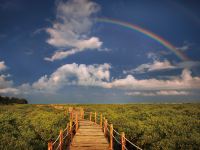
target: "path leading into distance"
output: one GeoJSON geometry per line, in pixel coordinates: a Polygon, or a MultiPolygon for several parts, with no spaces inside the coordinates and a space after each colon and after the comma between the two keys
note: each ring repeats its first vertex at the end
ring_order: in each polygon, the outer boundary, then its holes
{"type": "Polygon", "coordinates": [[[70,150],[109,150],[109,144],[107,140],[104,135],[100,126],[94,123],[87,120],[80,120],[79,123],[79,128],[75,136],[74,137],[70,146],[70,150]]]}

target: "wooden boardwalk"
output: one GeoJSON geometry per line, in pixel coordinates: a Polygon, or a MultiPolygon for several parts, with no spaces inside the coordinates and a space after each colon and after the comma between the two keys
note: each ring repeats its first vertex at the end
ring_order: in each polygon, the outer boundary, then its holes
{"type": "Polygon", "coordinates": [[[121,150],[130,150],[126,147],[128,146],[132,146],[131,150],[132,149],[142,150],[141,148],[134,144],[126,138],[124,132],[120,133],[113,129],[113,124],[109,124],[106,118],[101,114],[94,113],[90,112],[84,112],[84,110],[79,108],[69,108],[69,111],[70,121],[65,129],[61,129],[60,132],[59,136],[57,137],[55,141],[50,140],[48,143],[48,150],[81,150],[113,150],[114,146],[114,144],[118,144],[119,148],[121,147],[121,150]],[[109,137],[109,141],[108,143],[108,139],[109,137]]]}
{"type": "Polygon", "coordinates": [[[70,146],[70,150],[109,150],[109,144],[106,138],[105,137],[101,127],[93,122],[86,120],[80,120],[79,123],[79,128],[75,136],[74,137],[70,146]]]}

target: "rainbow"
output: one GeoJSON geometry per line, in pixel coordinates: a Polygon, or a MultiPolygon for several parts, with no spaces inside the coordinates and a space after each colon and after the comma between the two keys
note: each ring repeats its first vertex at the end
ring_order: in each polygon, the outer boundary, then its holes
{"type": "Polygon", "coordinates": [[[106,18],[98,18],[97,21],[100,22],[109,23],[121,26],[141,33],[155,40],[162,45],[170,50],[179,58],[183,61],[188,61],[190,60],[183,52],[179,50],[169,42],[161,37],[152,32],[145,29],[136,25],[128,23],[128,22],[119,21],[114,19],[106,18]]]}

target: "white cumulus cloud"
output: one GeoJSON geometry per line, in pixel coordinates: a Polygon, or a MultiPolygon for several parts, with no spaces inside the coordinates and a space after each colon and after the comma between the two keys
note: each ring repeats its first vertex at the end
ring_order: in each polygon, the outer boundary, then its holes
{"type": "Polygon", "coordinates": [[[9,94],[7,93],[18,94],[19,92],[19,90],[17,88],[13,87],[13,81],[11,80],[7,80],[7,76],[3,75],[0,75],[0,94],[9,94]]]}
{"type": "Polygon", "coordinates": [[[136,79],[135,77],[131,75],[127,75],[127,77],[125,78],[120,79],[116,79],[108,84],[107,86],[110,88],[121,88],[128,89],[147,90],[154,90],[179,89],[199,89],[200,87],[200,77],[192,77],[191,72],[190,70],[186,69],[185,68],[182,72],[181,76],[170,80],[161,80],[153,78],[149,79],[136,79]]]}
{"type": "Polygon", "coordinates": [[[183,70],[181,75],[176,77],[176,78],[165,80],[158,79],[154,78],[146,79],[137,79],[133,76],[131,75],[127,75],[127,77],[119,79],[120,78],[118,78],[111,80],[110,74],[110,70],[111,66],[108,64],[95,65],[91,65],[79,64],[74,63],[72,64],[68,64],[64,65],[59,68],[49,76],[45,75],[43,76],[37,81],[32,85],[34,89],[43,90],[48,90],[55,91],[64,87],[68,85],[85,86],[97,86],[105,88],[114,88],[130,90],[180,90],[199,89],[200,87],[200,77],[193,77],[190,70],[186,69],[183,70]]]}
{"type": "Polygon", "coordinates": [[[70,0],[66,2],[60,1],[57,5],[56,21],[54,22],[52,27],[46,29],[47,33],[51,36],[50,37],[47,41],[47,43],[53,46],[54,46],[58,49],[63,49],[65,50],[60,50],[55,52],[50,58],[45,58],[45,60],[53,61],[56,60],[65,58],[76,53],[84,51],[89,50],[97,49],[101,47],[102,43],[99,38],[94,36],[90,37],[89,35],[93,22],[92,17],[98,12],[100,8],[99,5],[94,2],[87,0],[70,0]]]}
{"type": "Polygon", "coordinates": [[[4,61],[0,61],[0,71],[6,70],[7,68],[7,66],[6,66],[4,61]]]}
{"type": "Polygon", "coordinates": [[[71,63],[73,64],[67,64],[63,65],[57,69],[50,75],[43,75],[36,81],[31,84],[30,83],[22,84],[21,86],[15,87],[12,80],[7,80],[8,76],[0,75],[0,93],[12,93],[16,94],[18,93],[25,94],[29,94],[39,92],[53,93],[65,88],[67,86],[81,86],[92,87],[96,86],[97,87],[119,89],[131,91],[130,90],[137,91],[135,92],[129,93],[126,95],[142,95],[146,96],[171,95],[187,95],[191,94],[187,91],[197,90],[200,89],[200,77],[196,77],[192,75],[191,71],[185,68],[180,75],[176,77],[169,79],[163,80],[165,79],[148,78],[150,79],[137,79],[132,75],[128,75],[124,78],[118,78],[112,79],[110,71],[111,65],[106,63],[102,64],[95,64],[91,65],[81,64],[71,63]]]}
{"type": "Polygon", "coordinates": [[[198,61],[186,61],[175,63],[172,64],[170,61],[166,60],[163,61],[155,60],[154,59],[153,63],[150,63],[142,64],[135,68],[134,69],[126,70],[123,71],[124,74],[128,74],[143,73],[155,71],[167,70],[174,69],[184,69],[188,68],[186,69],[196,68],[200,67],[200,62],[198,61]]]}
{"type": "Polygon", "coordinates": [[[8,77],[4,75],[0,75],[0,88],[4,88],[12,86],[13,82],[12,81],[8,81],[6,78],[8,77]]]}
{"type": "Polygon", "coordinates": [[[2,88],[4,89],[0,89],[0,94],[19,94],[19,90],[15,88],[2,88]]]}
{"type": "Polygon", "coordinates": [[[161,90],[157,91],[153,91],[149,92],[145,91],[140,91],[126,92],[125,95],[132,96],[179,96],[190,95],[191,93],[187,91],[183,91],[171,90],[161,90]]]}
{"type": "Polygon", "coordinates": [[[154,60],[153,63],[142,64],[137,67],[137,68],[125,71],[123,72],[126,73],[143,73],[153,71],[163,70],[168,69],[173,69],[177,67],[173,65],[167,60],[162,61],[156,60],[154,60]]]}
{"type": "Polygon", "coordinates": [[[154,92],[146,92],[142,91],[144,92],[138,91],[134,91],[136,92],[126,92],[125,95],[132,96],[156,96],[154,92]]]}
{"type": "Polygon", "coordinates": [[[173,96],[180,95],[189,95],[190,93],[191,92],[183,91],[169,90],[164,90],[156,92],[157,95],[167,96],[170,95],[175,95],[173,96]]]}
{"type": "Polygon", "coordinates": [[[108,81],[109,83],[110,75],[109,68],[112,67],[108,64],[96,65],[89,65],[81,64],[79,65],[74,63],[72,64],[68,64],[64,65],[59,68],[53,73],[49,76],[45,75],[40,78],[37,82],[33,83],[33,88],[35,89],[42,90],[46,90],[55,91],[60,89],[67,85],[71,85],[88,86],[97,86],[104,87],[104,86],[108,81]]]}

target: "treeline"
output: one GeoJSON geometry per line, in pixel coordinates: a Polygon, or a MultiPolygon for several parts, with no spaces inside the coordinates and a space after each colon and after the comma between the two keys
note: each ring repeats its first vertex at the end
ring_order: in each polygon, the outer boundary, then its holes
{"type": "Polygon", "coordinates": [[[26,99],[22,98],[10,97],[6,97],[0,96],[0,105],[5,104],[3,105],[14,104],[28,104],[28,101],[26,99]]]}

